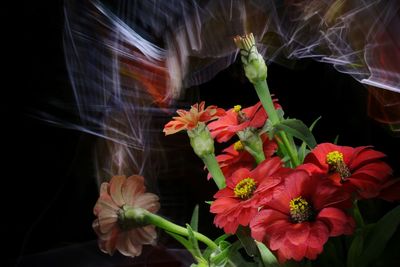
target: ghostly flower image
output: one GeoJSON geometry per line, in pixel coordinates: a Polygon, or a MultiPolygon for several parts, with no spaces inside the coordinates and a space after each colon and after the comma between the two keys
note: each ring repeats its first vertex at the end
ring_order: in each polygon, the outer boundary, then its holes
{"type": "Polygon", "coordinates": [[[218,191],[214,196],[216,199],[212,204],[210,210],[211,212],[216,214],[214,222],[218,227],[223,228],[226,233],[231,234],[235,233],[239,225],[247,226],[252,218],[257,214],[260,203],[272,195],[265,194],[268,190],[272,188],[281,182],[280,177],[273,177],[282,167],[282,163],[279,157],[274,157],[264,161],[252,170],[241,168],[236,171],[232,175],[227,181],[227,186],[223,189],[218,191]],[[261,190],[264,193],[260,194],[261,190]]]}
{"type": "Polygon", "coordinates": [[[250,223],[251,232],[254,239],[264,243],[273,251],[275,251],[280,262],[284,262],[289,259],[293,259],[299,261],[305,258],[312,259],[316,259],[317,255],[321,253],[324,245],[331,236],[347,235],[352,233],[355,226],[353,219],[345,213],[344,209],[351,206],[350,195],[340,189],[327,179],[322,179],[318,176],[310,176],[306,171],[300,170],[293,170],[284,177],[284,182],[275,189],[272,199],[266,203],[263,208],[254,218],[250,223]]]}
{"type": "Polygon", "coordinates": [[[209,106],[205,108],[205,102],[203,101],[199,104],[197,103],[191,106],[190,110],[188,111],[180,109],[177,112],[179,116],[175,117],[169,122],[164,126],[163,132],[167,135],[173,134],[178,132],[182,130],[191,130],[197,127],[199,122],[207,122],[216,119],[220,116],[225,114],[224,110],[215,106],[209,106]]]}
{"type": "Polygon", "coordinates": [[[384,185],[386,185],[392,173],[391,167],[382,160],[386,155],[367,146],[358,147],[354,148],[346,146],[339,146],[328,143],[321,143],[310,152],[305,159],[303,168],[309,171],[318,173],[327,174],[330,179],[336,184],[343,187],[347,191],[356,193],[361,198],[370,198],[377,197],[384,185]]]}
{"type": "Polygon", "coordinates": [[[142,176],[134,175],[127,178],[124,176],[114,176],[109,183],[105,182],[101,185],[100,194],[94,208],[94,214],[97,218],[93,221],[93,228],[98,236],[98,243],[100,248],[103,252],[112,255],[117,250],[123,255],[132,257],[140,255],[142,250],[142,245],[155,243],[156,233],[154,225],[143,225],[139,222],[130,221],[125,218],[125,211],[130,208],[139,208],[147,210],[150,212],[157,212],[160,206],[158,198],[155,194],[145,192],[144,179],[142,176]]]}

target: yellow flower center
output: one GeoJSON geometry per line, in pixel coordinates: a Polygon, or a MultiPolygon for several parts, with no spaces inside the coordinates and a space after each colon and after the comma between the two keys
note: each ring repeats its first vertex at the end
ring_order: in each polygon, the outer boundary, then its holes
{"type": "Polygon", "coordinates": [[[337,151],[332,151],[326,155],[326,163],[330,165],[336,165],[339,161],[343,162],[343,154],[341,152],[337,151]]]}
{"type": "Polygon", "coordinates": [[[241,111],[241,107],[242,109],[241,105],[235,105],[233,108],[234,112],[239,113],[237,112],[241,111]]]}
{"type": "Polygon", "coordinates": [[[331,151],[333,152],[329,152],[326,156],[326,162],[329,166],[330,167],[330,171],[339,173],[341,180],[342,184],[346,179],[347,178],[351,176],[351,174],[350,170],[347,166],[344,161],[344,158],[342,153],[338,151],[331,151]]]}
{"type": "Polygon", "coordinates": [[[289,204],[290,210],[290,215],[293,222],[299,223],[311,220],[313,215],[313,211],[311,205],[301,196],[298,197],[293,199],[292,199],[289,204]]]}
{"type": "Polygon", "coordinates": [[[244,150],[244,146],[242,142],[240,141],[238,141],[234,143],[234,150],[239,151],[239,152],[244,150]]]}
{"type": "Polygon", "coordinates": [[[247,178],[246,178],[241,181],[235,186],[234,191],[235,196],[243,200],[245,200],[251,198],[253,194],[256,189],[256,181],[253,179],[249,177],[247,178]]]}

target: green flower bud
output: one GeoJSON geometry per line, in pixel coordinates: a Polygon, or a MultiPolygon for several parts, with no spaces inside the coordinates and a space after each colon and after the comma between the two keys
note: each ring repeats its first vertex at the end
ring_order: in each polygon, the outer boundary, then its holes
{"type": "Polygon", "coordinates": [[[245,37],[237,36],[234,39],[236,45],[240,50],[241,56],[241,60],[243,64],[245,72],[246,77],[250,80],[251,83],[255,84],[261,81],[265,81],[267,77],[267,67],[263,58],[258,52],[255,44],[255,40],[253,35],[251,32],[250,34],[243,36],[245,37]]]}
{"type": "Polygon", "coordinates": [[[266,159],[265,158],[265,157],[263,149],[263,143],[258,133],[254,128],[249,127],[241,131],[237,132],[238,137],[239,137],[242,144],[244,144],[244,149],[250,153],[255,159],[257,163],[259,163],[266,159]]]}
{"type": "Polygon", "coordinates": [[[196,128],[187,131],[188,135],[190,139],[190,143],[196,155],[200,157],[201,158],[203,158],[208,155],[213,154],[214,154],[214,141],[207,127],[204,123],[200,122],[196,128]]]}

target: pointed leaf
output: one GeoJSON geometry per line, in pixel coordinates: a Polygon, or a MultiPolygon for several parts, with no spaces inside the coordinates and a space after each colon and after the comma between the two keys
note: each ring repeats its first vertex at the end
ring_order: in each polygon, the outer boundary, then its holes
{"type": "Polygon", "coordinates": [[[274,125],[275,129],[283,131],[303,141],[311,148],[314,148],[317,144],[315,139],[310,130],[302,121],[295,119],[287,119],[274,125]]]}
{"type": "Polygon", "coordinates": [[[251,237],[249,228],[239,225],[236,234],[247,254],[252,257],[258,254],[257,244],[256,246],[255,241],[252,237],[251,237]]]}
{"type": "Polygon", "coordinates": [[[261,254],[261,258],[264,265],[265,266],[272,267],[279,266],[279,264],[276,257],[275,256],[263,243],[256,241],[255,241],[258,248],[261,254]]]}
{"type": "MultiPolygon", "coordinates": [[[[303,162],[306,155],[308,154],[309,150],[306,149],[306,144],[307,143],[303,142],[298,150],[298,154],[300,162],[303,162]]],[[[321,118],[321,116],[320,116],[315,120],[314,121],[309,128],[311,133],[317,123],[321,118]]]]}
{"type": "Polygon", "coordinates": [[[337,135],[334,140],[333,143],[333,144],[337,145],[338,144],[339,136],[340,135],[337,135]]]}
{"type": "Polygon", "coordinates": [[[199,211],[199,205],[196,205],[193,211],[193,212],[190,224],[191,228],[195,231],[198,231],[198,227],[199,211]]]}

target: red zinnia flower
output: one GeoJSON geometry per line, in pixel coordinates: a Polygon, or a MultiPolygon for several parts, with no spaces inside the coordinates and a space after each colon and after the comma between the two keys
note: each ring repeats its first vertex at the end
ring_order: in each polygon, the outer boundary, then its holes
{"type": "Polygon", "coordinates": [[[311,163],[300,167],[310,172],[314,172],[328,174],[328,177],[334,181],[337,185],[341,185],[346,191],[358,193],[361,198],[370,198],[378,196],[382,187],[388,180],[393,170],[384,162],[380,159],[385,158],[385,154],[374,150],[367,146],[354,148],[345,146],[339,146],[328,143],[323,143],[314,148],[305,158],[304,163],[311,163]]]}
{"type": "MultiPolygon", "coordinates": [[[[256,163],[254,157],[250,153],[245,150],[241,141],[237,141],[237,142],[223,150],[224,153],[217,156],[216,157],[220,167],[225,177],[230,177],[234,172],[240,168],[245,168],[250,169],[254,168],[256,163]]],[[[263,142],[263,149],[266,159],[271,158],[277,149],[277,144],[269,139],[267,134],[262,134],[261,138],[263,142]]],[[[210,173],[207,178],[211,178],[210,173]]]]}
{"type": "Polygon", "coordinates": [[[198,126],[198,122],[207,122],[216,119],[220,116],[224,115],[225,111],[221,108],[217,108],[217,106],[212,105],[205,108],[205,102],[203,101],[199,104],[197,103],[191,106],[191,109],[188,111],[180,109],[177,112],[179,116],[177,117],[173,117],[173,120],[167,123],[164,127],[163,132],[167,135],[173,134],[182,130],[191,130],[198,126]]]}
{"type": "MultiPolygon", "coordinates": [[[[263,126],[268,118],[267,114],[261,104],[261,102],[259,102],[253,106],[241,110],[241,106],[239,105],[227,111],[224,116],[221,116],[218,120],[211,123],[208,126],[212,136],[214,138],[219,142],[226,142],[238,132],[243,130],[248,127],[258,128],[263,126]]],[[[276,103],[276,108],[280,107],[276,103]]]]}
{"type": "Polygon", "coordinates": [[[324,245],[330,236],[338,236],[344,234],[351,234],[355,225],[353,219],[344,213],[343,208],[351,204],[349,194],[333,185],[331,181],[327,179],[322,179],[317,176],[311,176],[306,172],[302,170],[295,170],[290,172],[284,178],[284,182],[275,189],[273,199],[265,204],[264,209],[259,212],[251,222],[250,226],[253,238],[266,244],[271,250],[276,251],[279,261],[283,262],[289,259],[293,259],[299,261],[305,257],[309,259],[315,259],[319,253],[321,253],[324,245]]]}
{"type": "Polygon", "coordinates": [[[216,214],[214,222],[218,227],[223,228],[226,233],[235,233],[239,225],[247,226],[258,211],[259,203],[265,199],[267,195],[259,195],[260,190],[264,192],[268,189],[272,188],[281,181],[278,177],[270,177],[282,168],[282,163],[278,156],[264,161],[258,165],[255,169],[251,171],[245,168],[242,168],[233,173],[233,175],[227,181],[227,186],[219,191],[213,196],[217,199],[212,204],[210,210],[211,212],[216,214]]]}
{"type": "Polygon", "coordinates": [[[98,217],[93,223],[93,227],[99,238],[99,246],[102,251],[111,255],[115,252],[116,249],[126,256],[137,256],[141,254],[143,244],[154,244],[156,236],[155,228],[153,225],[141,226],[136,226],[131,223],[124,221],[121,217],[124,206],[145,209],[151,212],[157,212],[160,206],[157,196],[151,193],[145,193],[144,178],[141,176],[135,175],[127,178],[124,176],[113,176],[109,184],[106,182],[101,185],[99,198],[94,207],[94,214],[98,217]]]}

